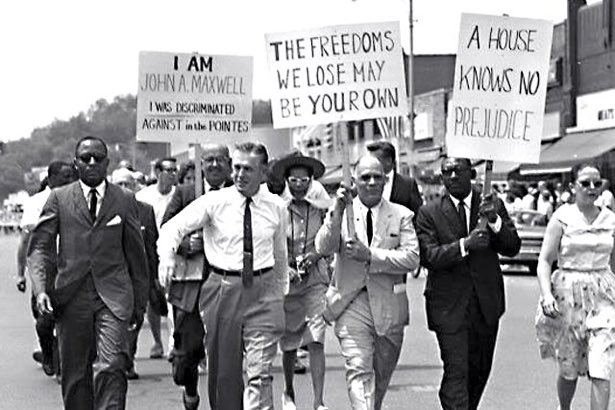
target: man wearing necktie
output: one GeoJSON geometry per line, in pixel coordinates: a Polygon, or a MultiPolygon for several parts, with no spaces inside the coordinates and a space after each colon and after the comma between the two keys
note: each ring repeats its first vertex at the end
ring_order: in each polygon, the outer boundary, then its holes
{"type": "Polygon", "coordinates": [[[415,222],[421,250],[421,264],[429,270],[425,290],[427,320],[429,329],[436,333],[444,368],[439,397],[443,409],[476,409],[488,379],[491,367],[500,318],[505,309],[504,288],[498,253],[513,257],[520,249],[520,240],[501,200],[494,195],[488,195],[482,198],[479,190],[473,189],[471,181],[476,175],[468,158],[445,158],[441,165],[442,179],[447,193],[439,199],[421,207],[415,222]],[[485,220],[479,222],[479,216],[485,220]]]}
{"type": "Polygon", "coordinates": [[[401,205],[393,204],[382,197],[385,176],[382,164],[373,156],[365,156],[358,161],[353,178],[359,196],[353,200],[349,189],[342,187],[338,192],[337,199],[316,236],[316,252],[325,255],[335,254],[335,266],[334,275],[327,294],[327,309],[324,315],[327,320],[335,322],[335,333],[339,341],[345,361],[347,386],[352,410],[364,410],[380,409],[393,372],[397,364],[403,341],[404,329],[408,322],[409,315],[405,281],[406,273],[418,267],[419,257],[418,242],[412,222],[413,212],[401,205]],[[353,207],[355,236],[350,236],[345,214],[346,206],[353,207]]]}
{"type": "MultiPolygon", "coordinates": [[[[204,341],[205,331],[199,311],[199,302],[202,288],[209,272],[206,258],[204,258],[202,230],[197,230],[184,236],[177,250],[177,258],[181,258],[183,263],[189,264],[192,260],[200,262],[199,256],[203,259],[200,277],[187,277],[176,271],[173,278],[162,278],[163,281],[170,281],[168,296],[169,303],[173,306],[174,330],[174,342],[172,363],[173,369],[173,379],[176,384],[184,387],[184,400],[188,407],[199,400],[198,391],[198,366],[205,356],[204,341]]],[[[208,144],[203,147],[202,152],[204,196],[210,192],[233,185],[231,177],[231,160],[228,147],[224,145],[208,144]]],[[[195,183],[177,186],[162,219],[162,226],[194,201],[196,196],[195,183]]]]}
{"type": "Polygon", "coordinates": [[[38,308],[42,314],[54,314],[57,318],[64,404],[66,409],[90,409],[125,408],[127,385],[125,370],[128,356],[127,332],[130,325],[143,315],[147,298],[148,280],[147,264],[134,195],[105,180],[108,163],[106,143],[97,137],[85,137],[76,144],[75,161],[80,180],[53,190],[44,207],[38,224],[33,231],[28,251],[28,269],[31,275],[38,308]],[[45,285],[48,280],[54,284],[49,294],[45,285]],[[57,275],[52,265],[56,260],[56,242],[57,240],[57,275]]]}
{"type": "Polygon", "coordinates": [[[284,329],[283,301],[289,282],[287,264],[285,204],[281,198],[260,187],[267,170],[268,154],[263,144],[247,142],[237,145],[232,157],[232,165],[234,186],[211,192],[195,200],[163,226],[158,244],[160,260],[160,277],[164,280],[173,276],[175,254],[182,238],[188,233],[198,229],[203,229],[204,250],[210,267],[210,275],[201,290],[199,306],[207,331],[209,403],[212,409],[227,410],[252,409],[273,409],[271,366],[277,352],[277,344],[284,329]],[[247,385],[244,392],[242,369],[244,354],[246,361],[246,375],[247,385]]]}

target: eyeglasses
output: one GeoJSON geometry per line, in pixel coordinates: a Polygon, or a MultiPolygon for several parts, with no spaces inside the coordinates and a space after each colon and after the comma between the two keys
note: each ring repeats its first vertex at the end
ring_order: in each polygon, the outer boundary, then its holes
{"type": "Polygon", "coordinates": [[[173,174],[178,172],[178,169],[176,168],[162,168],[161,171],[164,172],[173,174]]]}
{"type": "Polygon", "coordinates": [[[291,176],[287,178],[287,179],[289,183],[296,184],[301,183],[306,184],[310,182],[311,178],[306,176],[307,177],[295,177],[291,176]]]}
{"type": "Polygon", "coordinates": [[[589,180],[580,180],[578,181],[577,181],[581,187],[585,188],[589,188],[591,184],[591,186],[598,189],[602,187],[604,181],[600,180],[593,181],[589,180]]]}
{"type": "Polygon", "coordinates": [[[453,166],[451,167],[446,167],[442,169],[441,170],[441,174],[444,176],[451,176],[454,171],[457,174],[459,174],[466,171],[469,171],[469,169],[465,167],[461,166],[453,166]]]}
{"type": "Polygon", "coordinates": [[[106,155],[105,154],[97,153],[83,153],[78,156],[78,159],[83,162],[88,164],[91,162],[92,158],[94,159],[96,163],[100,163],[106,159],[106,155]]]}

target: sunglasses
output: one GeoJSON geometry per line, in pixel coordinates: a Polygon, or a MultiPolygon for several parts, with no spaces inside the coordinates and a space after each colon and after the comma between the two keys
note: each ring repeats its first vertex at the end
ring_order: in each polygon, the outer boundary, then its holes
{"type": "Polygon", "coordinates": [[[106,159],[106,155],[98,153],[85,153],[78,156],[78,159],[83,162],[89,164],[93,158],[96,163],[100,163],[106,159]]]}
{"type": "Polygon", "coordinates": [[[589,188],[591,186],[590,185],[594,188],[601,188],[603,184],[603,181],[601,180],[592,181],[590,180],[581,180],[577,181],[581,187],[585,188],[589,188]]]}
{"type": "Polygon", "coordinates": [[[161,172],[171,173],[171,174],[179,172],[177,168],[162,168],[161,172]]]}
{"type": "Polygon", "coordinates": [[[466,171],[470,171],[471,170],[467,168],[462,166],[456,166],[452,167],[448,167],[441,169],[441,174],[444,176],[450,176],[454,173],[459,174],[466,171]]]}
{"type": "Polygon", "coordinates": [[[287,178],[287,179],[289,183],[296,184],[300,183],[307,184],[312,179],[309,177],[295,177],[291,176],[287,178]]]}

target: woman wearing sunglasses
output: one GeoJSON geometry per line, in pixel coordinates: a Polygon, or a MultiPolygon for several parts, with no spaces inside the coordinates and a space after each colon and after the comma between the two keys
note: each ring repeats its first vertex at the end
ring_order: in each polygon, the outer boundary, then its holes
{"type": "Polygon", "coordinates": [[[614,237],[615,233],[615,215],[610,209],[597,207],[594,203],[601,193],[603,182],[598,169],[594,165],[582,164],[574,167],[572,189],[575,195],[575,203],[562,205],[553,215],[548,225],[538,262],[537,276],[541,294],[540,305],[537,316],[536,327],[541,355],[544,359],[550,357],[557,360],[560,369],[556,385],[561,410],[569,409],[575,392],[578,376],[588,376],[591,383],[591,410],[607,409],[610,391],[610,379],[615,359],[615,277],[613,273],[615,266],[614,237]],[[552,273],[552,265],[556,260],[559,268],[552,273]]]}

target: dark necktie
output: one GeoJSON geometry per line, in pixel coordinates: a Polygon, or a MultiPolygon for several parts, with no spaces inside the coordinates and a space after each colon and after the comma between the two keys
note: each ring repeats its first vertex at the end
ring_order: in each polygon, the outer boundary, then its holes
{"type": "Polygon", "coordinates": [[[458,210],[459,218],[460,222],[462,226],[463,235],[466,236],[468,235],[467,226],[467,221],[465,209],[464,201],[459,201],[457,209],[458,210]]]}
{"type": "Polygon", "coordinates": [[[252,229],[251,212],[250,208],[251,198],[246,198],[246,202],[244,214],[243,227],[243,261],[242,282],[245,287],[251,287],[253,282],[253,252],[252,229]]]}
{"type": "Polygon", "coordinates": [[[366,220],[366,230],[368,242],[368,245],[371,245],[372,240],[373,236],[373,226],[372,213],[371,209],[368,209],[366,220]]]}
{"type": "Polygon", "coordinates": [[[90,191],[89,211],[93,222],[94,221],[96,220],[97,197],[97,193],[96,189],[92,188],[90,191]]]}

